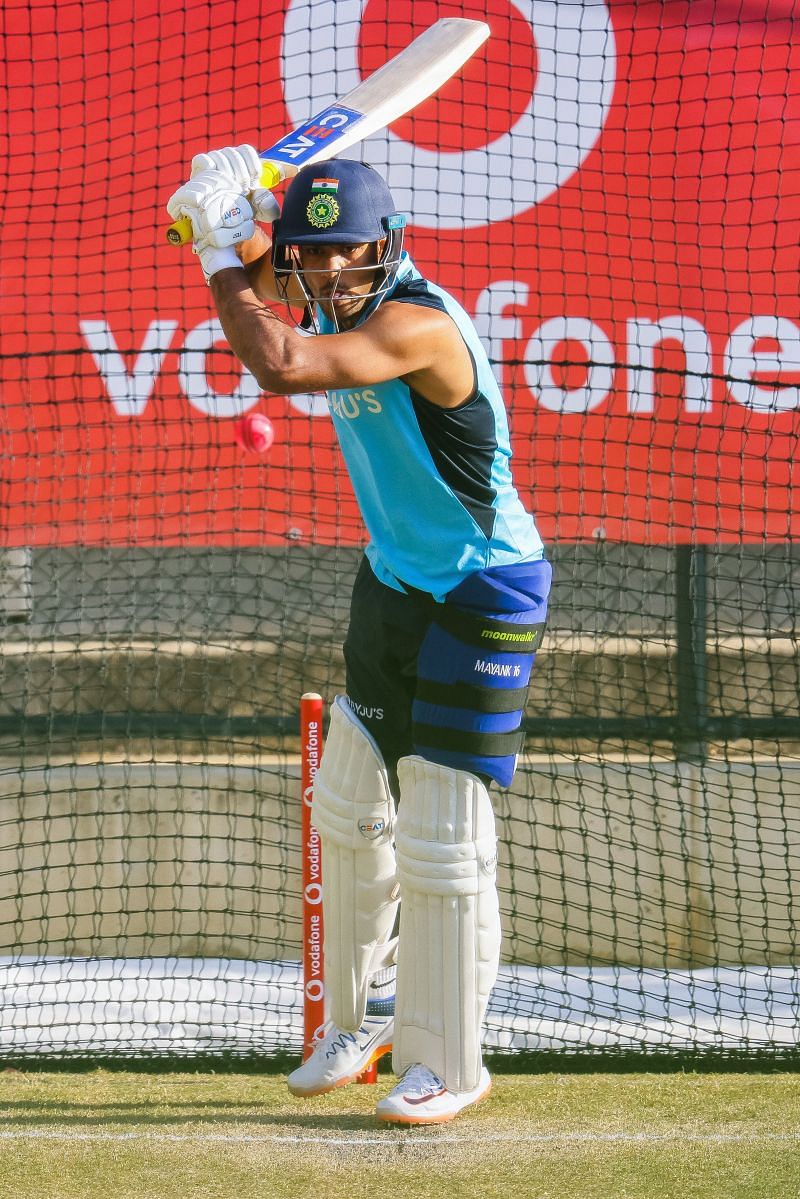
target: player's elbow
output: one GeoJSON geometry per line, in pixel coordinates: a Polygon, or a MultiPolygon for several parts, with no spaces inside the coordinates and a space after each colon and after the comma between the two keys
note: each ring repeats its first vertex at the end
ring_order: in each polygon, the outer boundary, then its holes
{"type": "Polygon", "coordinates": [[[250,368],[262,390],[281,395],[300,393],[311,389],[309,367],[302,349],[285,341],[277,352],[273,351],[259,355],[250,368]]]}

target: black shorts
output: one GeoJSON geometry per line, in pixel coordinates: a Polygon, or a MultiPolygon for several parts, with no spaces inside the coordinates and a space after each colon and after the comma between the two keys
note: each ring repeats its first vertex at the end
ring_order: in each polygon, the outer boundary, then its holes
{"type": "Polygon", "coordinates": [[[545,560],[497,568],[471,575],[440,604],[429,594],[409,588],[404,594],[379,582],[364,557],[353,588],[349,627],[344,648],[348,698],[352,708],[379,747],[393,778],[398,758],[411,754],[487,777],[507,787],[513,775],[522,738],[520,729],[531,668],[544,629],[551,570],[545,560]]]}

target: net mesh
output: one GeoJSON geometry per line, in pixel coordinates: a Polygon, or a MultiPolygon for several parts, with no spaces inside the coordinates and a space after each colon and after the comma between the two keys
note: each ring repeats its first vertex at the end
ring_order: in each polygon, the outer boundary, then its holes
{"type": "Polygon", "coordinates": [[[344,687],[341,650],[350,590],[365,537],[321,395],[267,396],[230,355],[195,261],[164,243],[165,201],[186,175],[192,153],[237,141],[263,146],[352,87],[441,15],[488,20],[492,39],[437,96],[354,151],[384,171],[409,224],[414,261],[472,313],[508,399],[518,488],[535,513],[556,570],[550,622],[526,712],[527,743],[512,790],[496,795],[505,958],[487,1018],[486,1046],[502,1052],[796,1053],[800,990],[796,961],[800,884],[797,486],[800,337],[796,224],[800,27],[790,0],[626,3],[309,3],[109,3],[6,0],[0,12],[3,215],[0,446],[0,1057],[297,1053],[301,1043],[298,699],[308,689],[331,698],[344,687]],[[268,455],[245,454],[234,441],[233,424],[248,410],[268,413],[277,434],[268,455]]]}

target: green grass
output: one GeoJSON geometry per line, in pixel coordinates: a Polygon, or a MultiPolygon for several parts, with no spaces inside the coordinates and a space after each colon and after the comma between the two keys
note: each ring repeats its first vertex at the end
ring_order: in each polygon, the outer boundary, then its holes
{"type": "Polygon", "coordinates": [[[98,1070],[87,1074],[0,1072],[0,1196],[7,1199],[174,1199],[353,1199],[370,1191],[403,1199],[754,1199],[791,1199],[800,1194],[800,1076],[793,1074],[680,1074],[498,1075],[490,1098],[446,1127],[399,1130],[379,1125],[371,1114],[376,1100],[392,1083],[383,1075],[376,1087],[352,1087],[309,1102],[292,1098],[280,1076],[245,1074],[145,1074],[98,1070]]]}

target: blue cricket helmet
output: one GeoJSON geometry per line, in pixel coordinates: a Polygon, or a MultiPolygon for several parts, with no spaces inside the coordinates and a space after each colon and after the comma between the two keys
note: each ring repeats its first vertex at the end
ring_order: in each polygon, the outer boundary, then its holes
{"type": "MultiPolygon", "coordinates": [[[[397,212],[391,192],[381,175],[367,163],[334,158],[321,164],[304,167],[290,183],[284,199],[280,218],[273,223],[272,266],[278,293],[291,309],[290,288],[294,279],[305,296],[304,328],[319,330],[314,300],[304,276],[309,272],[301,268],[299,247],[318,245],[360,246],[365,243],[383,243],[376,266],[372,290],[362,294],[370,303],[365,312],[372,314],[391,289],[402,258],[405,217],[397,212]]],[[[357,270],[363,277],[364,267],[343,267],[338,277],[347,276],[350,270],[357,270]]],[[[338,329],[338,320],[334,310],[333,320],[338,329]]]]}
{"type": "Polygon", "coordinates": [[[273,234],[274,242],[280,246],[304,244],[358,244],[379,241],[405,225],[405,218],[398,213],[390,190],[381,175],[366,163],[343,159],[333,159],[320,164],[304,167],[291,182],[285,194],[280,219],[274,223],[273,234]]]}

